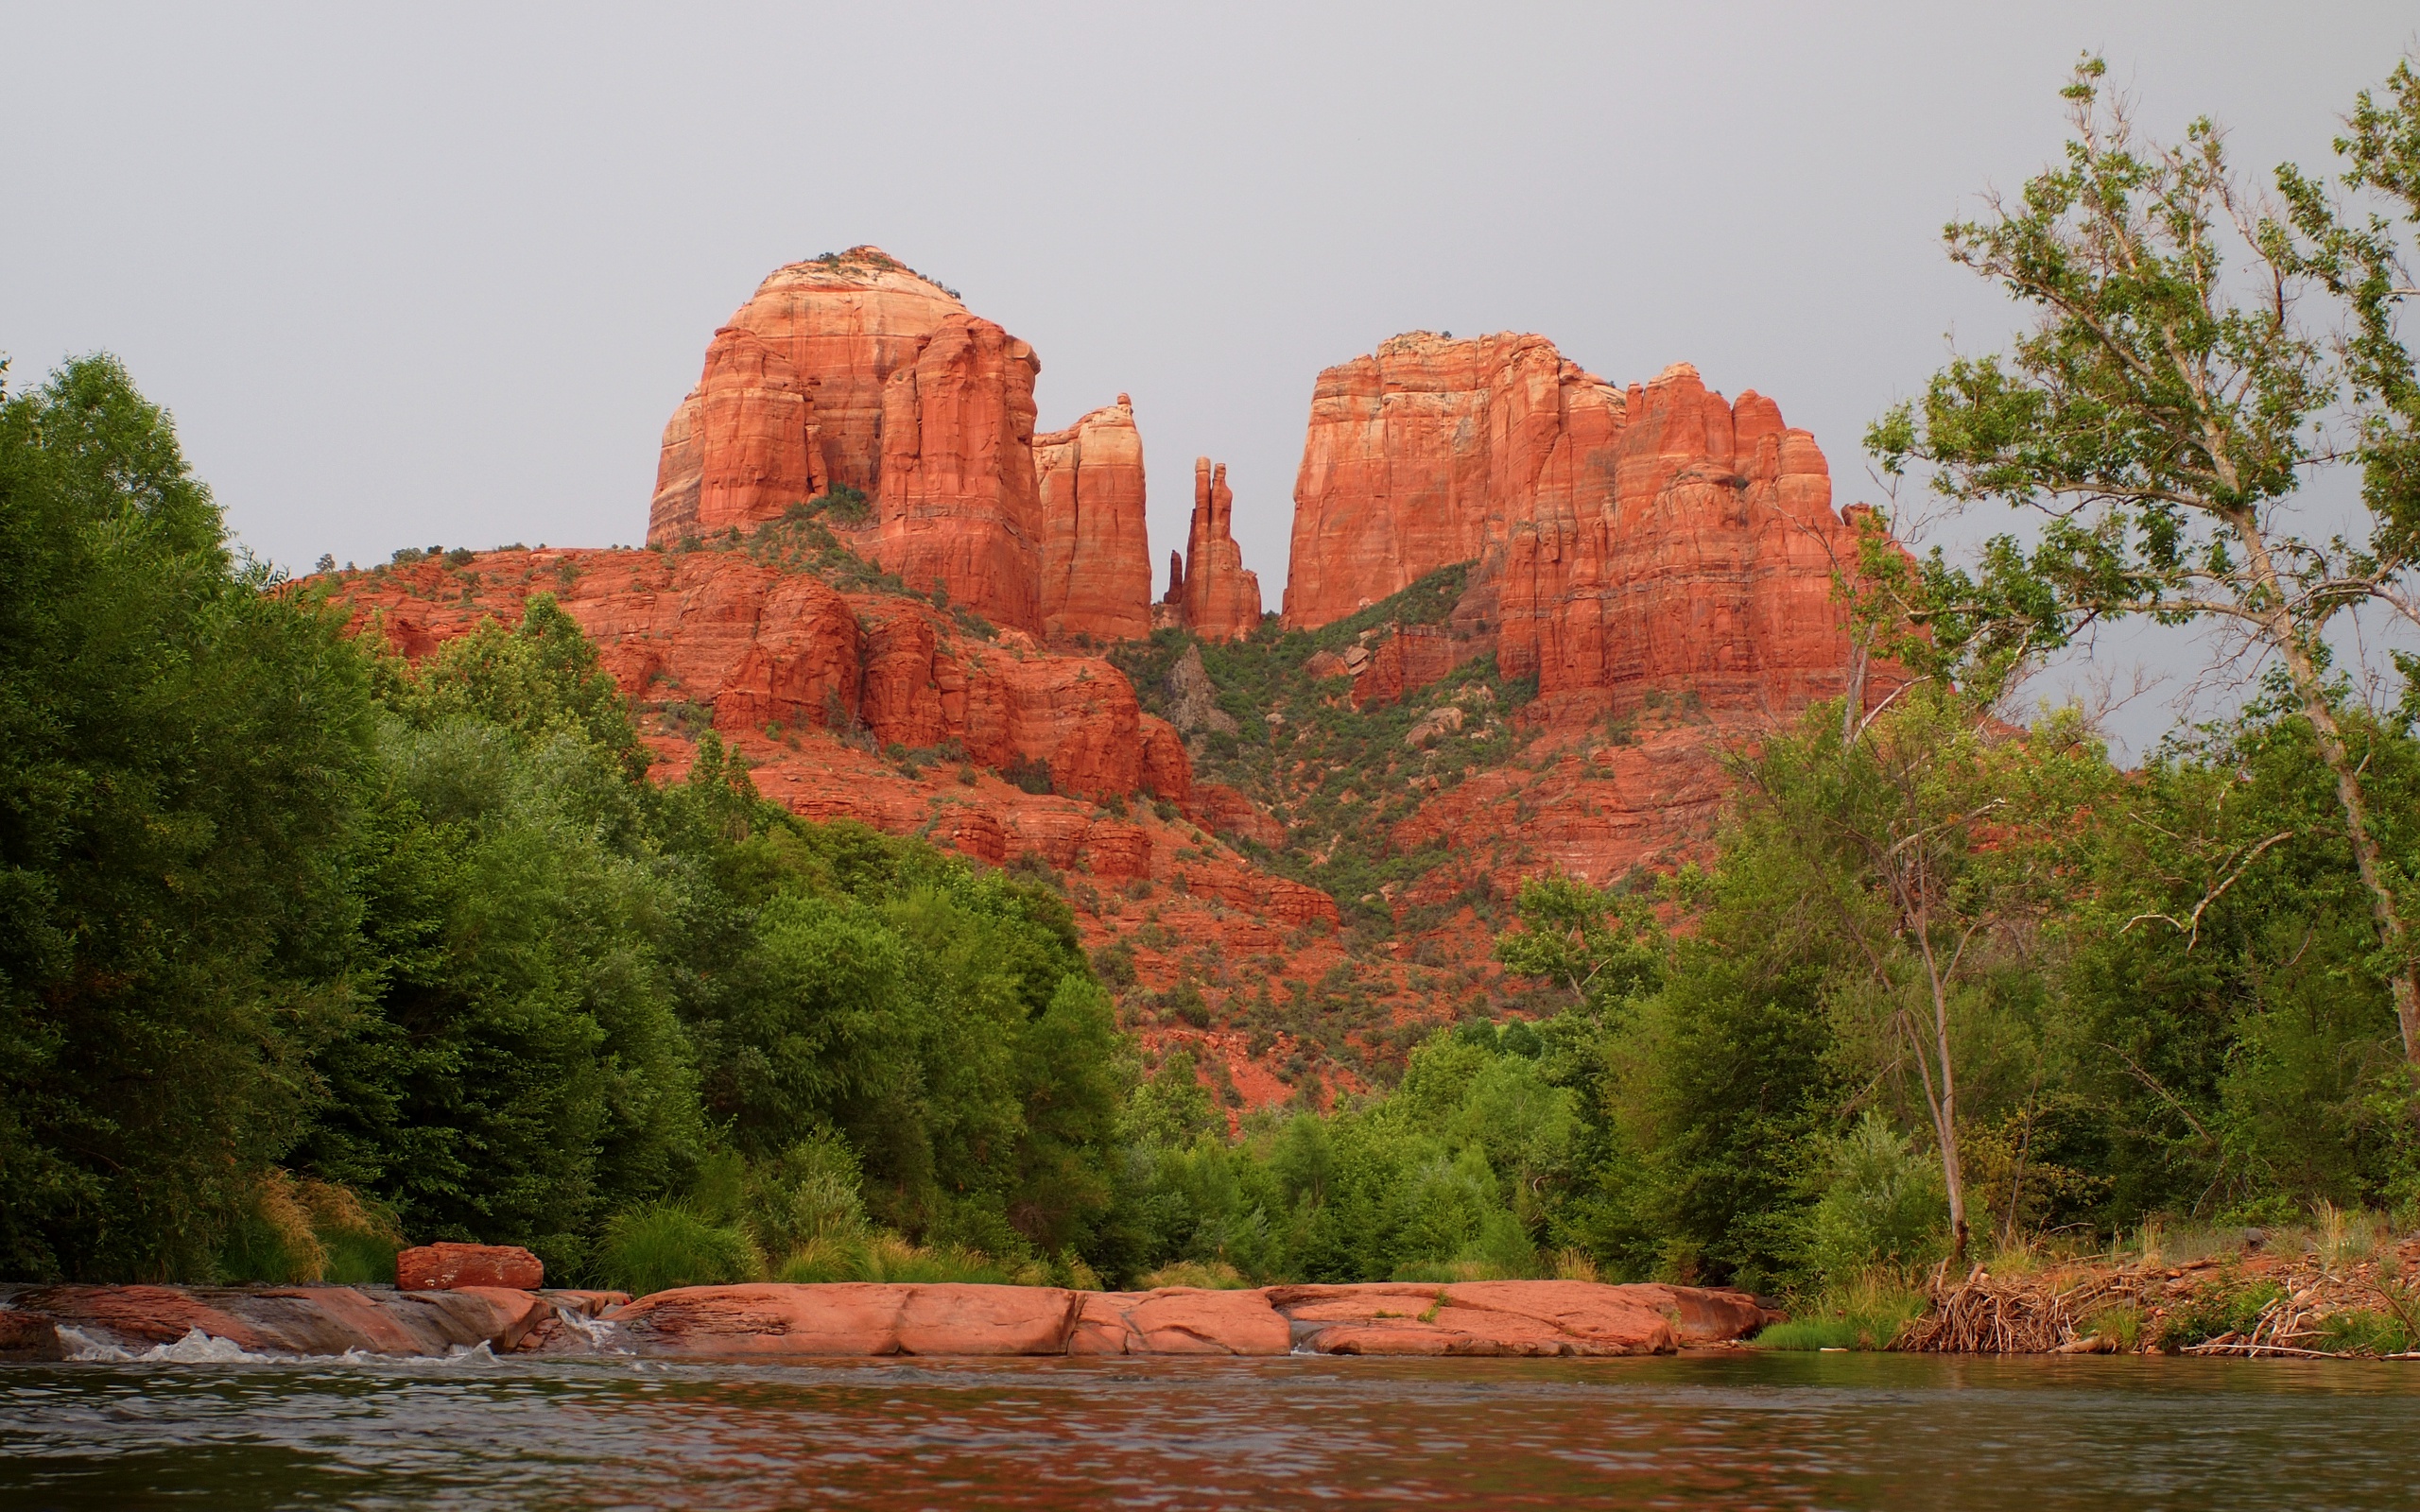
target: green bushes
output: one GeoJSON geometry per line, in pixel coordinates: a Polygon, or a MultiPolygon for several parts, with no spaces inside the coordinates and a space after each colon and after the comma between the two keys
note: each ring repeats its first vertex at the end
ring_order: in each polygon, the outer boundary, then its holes
{"type": "Polygon", "coordinates": [[[1895,1132],[1877,1110],[1869,1109],[1847,1132],[1836,1137],[1817,1137],[1812,1145],[1823,1165],[1823,1191],[1810,1214],[1806,1259],[1819,1274],[1846,1276],[1876,1263],[1904,1268],[1934,1258],[1942,1245],[1947,1223],[1937,1164],[1916,1152],[1909,1140],[1895,1132]]]}
{"type": "Polygon", "coordinates": [[[606,1226],[594,1268],[595,1277],[605,1285],[638,1295],[684,1286],[724,1284],[758,1279],[763,1273],[763,1259],[746,1236],[734,1228],[714,1224],[684,1206],[659,1203],[642,1206],[615,1215],[606,1226]]]}
{"type": "Polygon", "coordinates": [[[1759,1348],[1789,1351],[1816,1351],[1825,1349],[1887,1350],[1908,1324],[1925,1310],[1926,1295],[1906,1285],[1894,1271],[1868,1271],[1850,1275],[1829,1287],[1804,1297],[1792,1319],[1769,1326],[1754,1337],[1759,1348]]]}

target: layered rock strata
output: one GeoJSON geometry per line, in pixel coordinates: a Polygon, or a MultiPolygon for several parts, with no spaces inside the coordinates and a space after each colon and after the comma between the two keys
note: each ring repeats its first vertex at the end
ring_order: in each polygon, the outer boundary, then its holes
{"type": "Polygon", "coordinates": [[[1144,456],[1129,396],[1120,394],[1115,404],[1090,412],[1066,430],[1036,436],[1032,441],[1043,524],[1039,609],[1044,633],[1054,642],[1086,638],[1098,642],[1143,638],[1149,634],[1151,567],[1147,536],[1144,456]]]}
{"type": "Polygon", "coordinates": [[[1289,626],[1321,626],[1381,599],[1443,565],[1477,562],[1456,627],[1493,639],[1507,675],[1537,674],[1541,693],[1686,686],[1710,707],[1789,708],[1841,690],[1852,653],[1832,582],[1856,565],[1856,532],[1832,509],[1828,467],[1809,433],[1786,427],[1774,404],[1750,391],[1728,403],[1684,363],[1626,390],[1581,369],[1541,336],[1505,334],[1465,341],[1414,332],[1319,377],[1299,479],[1285,615],[1289,626]]]}
{"type": "Polygon", "coordinates": [[[911,364],[896,369],[884,387],[882,467],[876,501],[880,524],[875,557],[914,590],[942,593],[998,624],[1040,634],[1043,522],[1033,455],[1035,410],[1032,387],[1041,367],[1031,348],[993,322],[956,313],[946,318],[911,364]]]}
{"type": "Polygon", "coordinates": [[[1189,525],[1187,553],[1181,558],[1171,553],[1169,585],[1164,602],[1176,609],[1179,621],[1205,640],[1227,641],[1241,638],[1259,624],[1262,611],[1257,574],[1243,568],[1240,550],[1232,534],[1233,493],[1226,481],[1226,467],[1203,456],[1196,462],[1195,501],[1189,525]]]}
{"type": "Polygon", "coordinates": [[[541,1326],[571,1314],[581,1326],[610,1298],[604,1294],[475,1287],[407,1291],[336,1286],[224,1287],[63,1285],[0,1288],[0,1359],[224,1359],[232,1351],[263,1356],[328,1356],[352,1352],[387,1356],[445,1356],[484,1346],[496,1352],[519,1347],[541,1326]]]}
{"type": "Polygon", "coordinates": [[[1172,729],[1142,712],[1124,675],[1098,657],[1037,653],[1011,632],[992,643],[965,638],[947,615],[896,594],[842,593],[814,576],[779,570],[735,551],[589,551],[485,553],[456,577],[432,564],[348,580],[341,591],[362,626],[373,627],[414,661],[490,617],[515,623],[529,593],[549,591],[598,646],[601,662],[630,696],[644,703],[674,698],[710,712],[713,727],[731,736],[805,728],[867,732],[877,743],[925,750],[955,742],[974,763],[1002,769],[1028,762],[1046,765],[1054,791],[1084,799],[1150,793],[1183,805],[1190,797],[1190,766],[1172,729]],[[485,588],[448,593],[441,586],[475,579],[485,588]]]}
{"type": "Polygon", "coordinates": [[[1064,638],[1120,639],[1149,633],[1150,582],[1144,531],[1141,447],[1128,403],[1091,414],[1069,430],[1036,438],[1033,390],[1041,363],[1029,345],[965,309],[954,295],[871,247],[777,269],[710,342],[701,378],[665,428],[648,537],[653,545],[760,525],[836,486],[859,490],[875,501],[875,524],[864,549],[918,592],[938,593],[1000,626],[1064,638]]]}

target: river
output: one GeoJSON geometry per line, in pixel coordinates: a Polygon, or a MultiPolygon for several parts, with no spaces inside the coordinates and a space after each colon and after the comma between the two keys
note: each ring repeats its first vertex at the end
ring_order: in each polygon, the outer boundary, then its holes
{"type": "Polygon", "coordinates": [[[2420,1368],[2410,1365],[2113,1358],[1995,1359],[1748,1353],[1627,1360],[879,1361],[776,1365],[634,1361],[0,1366],[0,1507],[1072,1507],[1521,1506],[1928,1509],[2404,1508],[2420,1505],[2420,1368]]]}

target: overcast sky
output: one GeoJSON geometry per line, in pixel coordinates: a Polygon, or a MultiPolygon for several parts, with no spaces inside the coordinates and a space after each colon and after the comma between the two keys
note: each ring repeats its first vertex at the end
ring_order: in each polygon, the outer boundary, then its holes
{"type": "Polygon", "coordinates": [[[1533,330],[1616,383],[1687,359],[1726,394],[1755,387],[1824,443],[1842,503],[1872,491],[1858,443],[1866,421],[1962,346],[1996,345],[2012,322],[1998,296],[1942,260],[1938,229],[1988,184],[2014,185],[2058,150],[2062,82],[2079,49],[2100,49],[2155,132],[2213,113],[2246,164],[2325,161],[2337,116],[2414,41],[2420,15],[2405,3],[2219,5],[1812,6],[1150,6],[1087,8],[874,5],[297,8],[0,4],[0,345],[22,386],[71,354],[107,348],[175,415],[189,454],[251,549],[300,569],[324,552],[368,563],[403,545],[639,541],[664,420],[697,377],[707,338],[774,266],[870,241],[950,285],[1039,351],[1044,427],[1131,392],[1149,458],[1154,560],[1182,540],[1195,455],[1229,463],[1237,535],[1273,609],[1283,592],[1293,480],[1314,375],[1404,329],[1533,330]]]}

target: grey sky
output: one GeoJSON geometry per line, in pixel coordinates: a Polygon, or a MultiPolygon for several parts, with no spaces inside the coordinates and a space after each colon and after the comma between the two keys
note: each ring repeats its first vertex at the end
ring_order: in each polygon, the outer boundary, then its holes
{"type": "Polygon", "coordinates": [[[2407,4],[1896,6],[1419,7],[824,7],[130,8],[12,4],[0,10],[0,150],[9,165],[0,242],[0,344],[23,385],[68,354],[106,347],[176,416],[190,454],[249,545],[283,563],[382,558],[400,544],[622,543],[641,539],[662,421],[696,377],[709,334],[777,264],[871,241],[949,284],[1039,350],[1046,428],[1130,391],[1150,459],[1155,560],[1181,539],[1196,454],[1230,463],[1238,537],[1273,609],[1283,589],[1292,482],[1314,374],[1402,329],[1534,330],[1616,382],[1688,359],[1725,393],[1758,388],[1824,444],[1842,503],[1869,491],[1857,441],[1867,420],[1939,365],[1945,332],[1988,346],[2009,328],[2008,308],[1939,255],[1938,227],[1986,183],[2014,185],[2057,150],[2061,80],[2080,48],[2101,49],[2156,132],[2205,111],[2226,122],[2242,163],[2323,162],[2336,116],[2415,39],[2407,4]]]}

